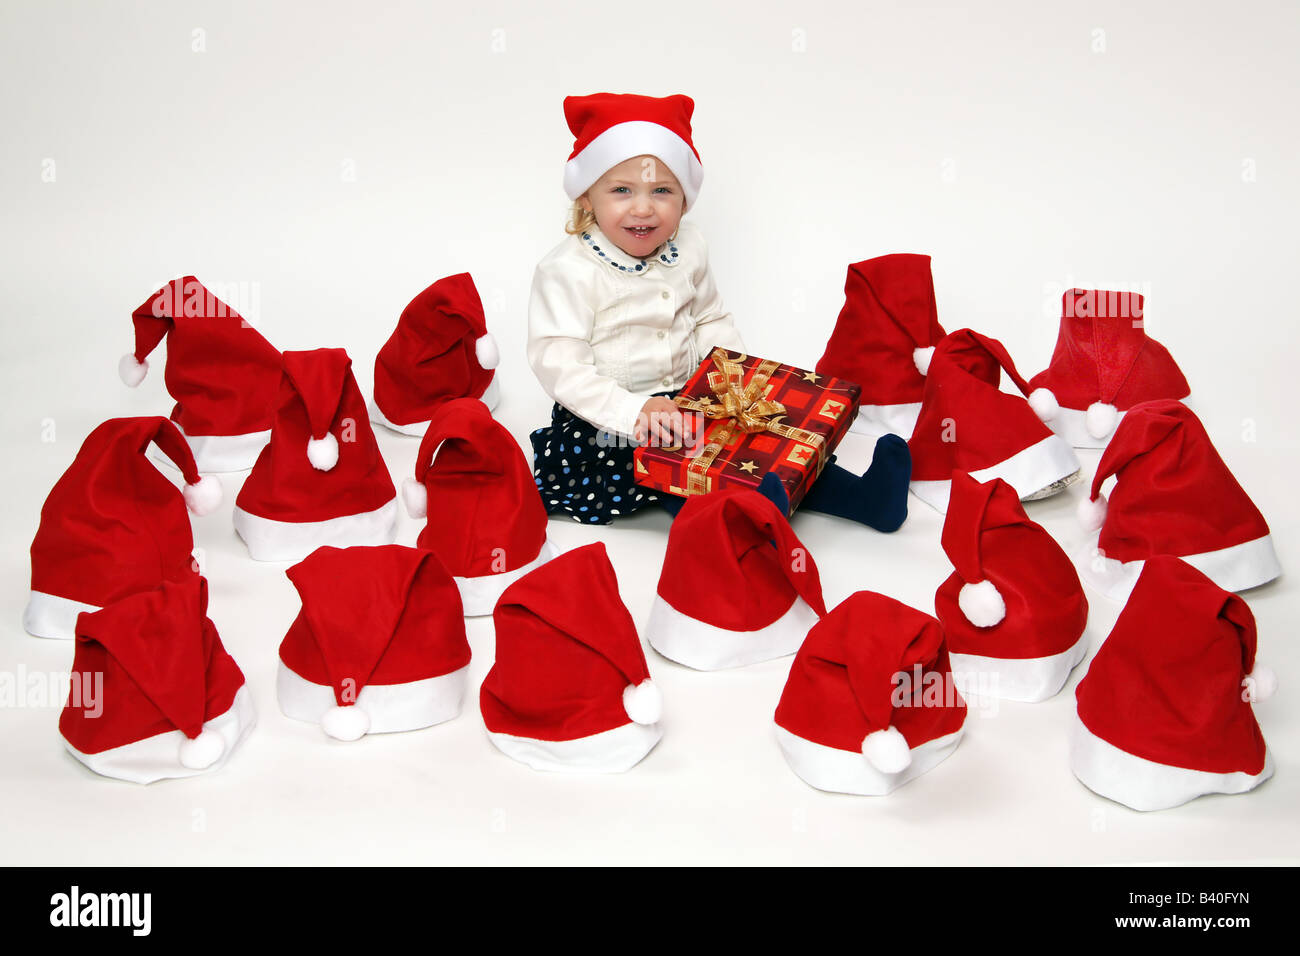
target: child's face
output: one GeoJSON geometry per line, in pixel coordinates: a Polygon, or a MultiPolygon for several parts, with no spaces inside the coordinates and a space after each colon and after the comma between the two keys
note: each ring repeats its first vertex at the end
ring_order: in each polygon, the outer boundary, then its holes
{"type": "Polygon", "coordinates": [[[599,228],[629,256],[643,259],[674,234],[684,211],[684,193],[679,182],[666,165],[653,156],[647,155],[627,160],[606,172],[579,200],[583,207],[594,212],[599,228]]]}

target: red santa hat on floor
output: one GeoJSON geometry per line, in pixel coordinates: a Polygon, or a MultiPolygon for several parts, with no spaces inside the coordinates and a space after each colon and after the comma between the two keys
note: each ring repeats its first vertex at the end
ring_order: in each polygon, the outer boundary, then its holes
{"type": "Polygon", "coordinates": [[[137,387],[148,372],[147,357],[166,336],[168,340],[164,385],[176,402],[170,416],[189,442],[201,472],[237,471],[250,468],[269,438],[280,374],[280,353],[236,311],[215,296],[192,275],[173,280],[149,297],[132,315],[135,332],[135,351],[122,357],[118,370],[126,385],[137,387]]]}
{"type": "Polygon", "coordinates": [[[945,334],[938,321],[929,255],[892,254],[849,265],[845,288],[846,299],[824,353],[816,366],[816,373],[838,377],[861,385],[862,393],[858,414],[850,430],[874,436],[889,433],[910,437],[920,410],[926,375],[934,350],[945,334]]]}
{"type": "Polygon", "coordinates": [[[637,764],[660,740],[661,696],[650,676],[635,626],[619,595],[616,577],[602,542],[567,551],[514,583],[501,597],[495,609],[496,659],[482,686],[479,703],[490,740],[505,754],[538,770],[601,772],[621,772],[637,764]]]}
{"type": "Polygon", "coordinates": [[[207,581],[196,574],[136,593],[97,611],[79,615],[70,694],[59,720],[60,731],[71,754],[97,773],[138,783],[193,775],[220,767],[255,725],[255,710],[240,669],[226,651],[208,613],[207,581]]]}
{"type": "Polygon", "coordinates": [[[1161,399],[1130,408],[1101,457],[1088,497],[1080,503],[1079,514],[1086,531],[1098,533],[1075,557],[1083,580],[1113,600],[1124,601],[1134,584],[1145,560],[1161,553],[1181,557],[1227,590],[1240,591],[1266,583],[1281,573],[1267,523],[1218,454],[1199,419],[1181,402],[1161,399]],[[1104,482],[1113,475],[1116,481],[1108,499],[1101,491],[1104,482]]]}
{"type": "Polygon", "coordinates": [[[351,371],[351,361],[343,348],[285,352],[278,410],[269,442],[240,490],[234,510],[234,525],[255,560],[299,561],[324,544],[340,547],[393,543],[397,518],[396,492],[367,417],[365,403],[351,371]]]}
{"type": "Polygon", "coordinates": [[[436,410],[448,401],[464,397],[479,399],[491,410],[499,402],[499,389],[494,370],[500,362],[496,340],[487,330],[483,306],[470,273],[462,273],[435,281],[405,307],[395,330],[377,355],[374,373],[374,401],[370,408],[371,420],[402,434],[422,436],[436,410]]]}
{"type": "Polygon", "coordinates": [[[968,694],[1032,702],[1051,698],[1063,687],[1072,669],[1086,657],[1088,605],[1073,564],[1053,538],[1039,525],[1028,518],[1013,488],[999,478],[982,483],[959,471],[952,476],[952,491],[942,533],[942,545],[955,569],[935,593],[936,614],[945,631],[954,675],[960,689],[968,694]]]}
{"type": "Polygon", "coordinates": [[[70,466],[54,486],[41,510],[41,521],[31,547],[31,588],[23,622],[26,632],[39,637],[73,639],[77,614],[98,609],[136,592],[158,586],[164,579],[189,577],[196,573],[192,556],[194,545],[187,508],[197,515],[207,514],[219,506],[223,493],[218,478],[199,476],[191,450],[174,423],[162,417],[113,418],[101,424],[86,438],[70,466]],[[182,493],[143,453],[153,442],[181,472],[186,483],[182,493]]]}
{"type": "Polygon", "coordinates": [[[811,630],[795,658],[775,713],[778,740],[792,770],[813,787],[826,791],[883,796],[938,764],[955,749],[963,731],[967,707],[952,681],[942,626],[932,617],[881,594],[860,590],[835,607],[811,630]]]}
{"type": "Polygon", "coordinates": [[[1272,670],[1256,662],[1256,623],[1247,604],[1180,559],[1157,555],[1146,564],[1128,602],[1076,690],[1077,707],[1070,747],[1071,768],[1080,781],[1098,794],[1138,810],[1166,809],[1208,793],[1240,793],[1253,789],[1273,774],[1273,764],[1251,706],[1274,693],[1277,682],[1272,670]]]}
{"type": "Polygon", "coordinates": [[[967,328],[946,335],[937,347],[928,371],[918,422],[908,443],[912,459],[911,491],[941,512],[946,510],[953,470],[965,471],[980,482],[1000,477],[1014,488],[1022,501],[1060,492],[1081,467],[1071,446],[1045,426],[1023,396],[1030,390],[1001,342],[967,328]],[[998,389],[1003,371],[1023,395],[1009,394],[998,389]]]}
{"type": "Polygon", "coordinates": [[[1050,366],[1030,380],[1030,402],[1045,422],[1075,447],[1104,448],[1123,414],[1137,404],[1158,399],[1184,399],[1191,391],[1181,371],[1163,345],[1146,336],[1143,322],[1144,298],[1138,293],[1073,289],[1064,294],[1060,330],[1050,366]]]}
{"type": "Polygon", "coordinates": [[[564,170],[564,189],[570,199],[576,200],[610,169],[626,160],[644,155],[654,156],[667,165],[683,188],[686,208],[693,207],[702,184],[703,167],[692,140],[691,121],[695,102],[688,96],[678,94],[660,98],[631,94],[599,93],[585,96],[569,96],[564,99],[564,116],[576,140],[564,170]]]}
{"type": "Polygon", "coordinates": [[[797,651],[809,629],[826,613],[817,566],[785,517],[768,498],[748,488],[727,488],[688,498],[672,525],[657,590],[646,631],[647,640],[662,656],[702,671],[741,666],[791,654],[797,651]]]}
{"type": "Polygon", "coordinates": [[[410,516],[427,519],[416,545],[434,552],[456,581],[466,616],[490,615],[498,597],[510,584],[560,553],[547,538],[547,517],[530,467],[514,437],[494,419],[485,405],[476,399],[462,398],[447,402],[438,409],[420,445],[413,477],[403,481],[403,496],[410,516]]]}
{"type": "Polygon", "coordinates": [[[450,576],[432,553],[398,545],[344,548],[322,547],[285,572],[301,597],[301,609],[280,645],[276,692],[282,712],[290,718],[318,724],[329,737],[352,741],[368,733],[399,732],[427,727],[457,717],[462,707],[471,656],[458,594],[450,576]]]}

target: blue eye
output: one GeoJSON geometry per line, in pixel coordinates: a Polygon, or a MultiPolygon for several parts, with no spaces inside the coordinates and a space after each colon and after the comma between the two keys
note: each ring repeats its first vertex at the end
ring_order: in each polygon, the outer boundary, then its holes
{"type": "Polygon", "coordinates": [[[623,186],[617,186],[619,187],[614,187],[613,192],[617,193],[623,191],[627,191],[627,187],[623,186]]]}
{"type": "Polygon", "coordinates": [[[671,193],[671,187],[659,187],[655,190],[658,192],[660,191],[666,193],[671,193]]]}

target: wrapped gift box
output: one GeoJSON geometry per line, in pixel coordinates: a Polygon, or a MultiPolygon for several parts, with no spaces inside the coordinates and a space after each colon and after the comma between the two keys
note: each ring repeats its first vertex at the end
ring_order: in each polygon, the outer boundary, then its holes
{"type": "Polygon", "coordinates": [[[634,449],[636,483],[643,486],[683,496],[697,495],[728,486],[756,487],[768,471],[775,472],[787,491],[793,513],[857,414],[861,390],[858,384],[771,361],[715,348],[673,400],[680,408],[704,414],[706,427],[701,438],[689,447],[643,446],[634,449]]]}

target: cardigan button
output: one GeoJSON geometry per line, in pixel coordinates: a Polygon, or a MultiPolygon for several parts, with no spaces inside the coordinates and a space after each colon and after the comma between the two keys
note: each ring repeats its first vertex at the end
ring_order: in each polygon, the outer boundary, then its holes
{"type": "Polygon", "coordinates": [[[661,330],[657,332],[657,337],[661,339],[663,339],[666,335],[665,331],[661,330]]]}
{"type": "Polygon", "coordinates": [[[662,385],[666,387],[670,386],[672,381],[671,378],[664,378],[662,381],[662,385]]]}
{"type": "Polygon", "coordinates": [[[663,299],[670,299],[670,291],[664,290],[661,294],[663,299]]]}

